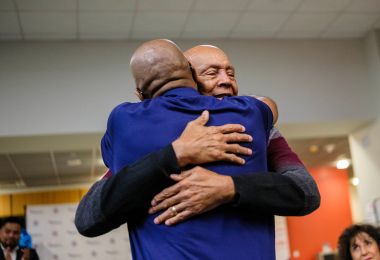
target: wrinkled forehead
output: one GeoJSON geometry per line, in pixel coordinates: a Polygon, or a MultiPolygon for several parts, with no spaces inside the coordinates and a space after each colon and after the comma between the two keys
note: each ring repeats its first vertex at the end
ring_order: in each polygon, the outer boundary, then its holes
{"type": "Polygon", "coordinates": [[[195,70],[203,70],[212,67],[222,68],[229,69],[229,68],[233,69],[233,66],[227,55],[221,50],[217,48],[207,47],[203,48],[202,48],[197,52],[190,57],[190,61],[192,65],[195,70]]]}

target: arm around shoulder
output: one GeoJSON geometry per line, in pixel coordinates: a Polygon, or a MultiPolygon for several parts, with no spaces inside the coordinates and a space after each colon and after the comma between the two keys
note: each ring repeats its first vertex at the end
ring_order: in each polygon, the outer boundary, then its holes
{"type": "Polygon", "coordinates": [[[152,153],[128,167],[125,168],[115,175],[101,180],[95,183],[88,192],[81,200],[77,209],[75,219],[75,224],[79,232],[85,236],[92,237],[104,234],[114,229],[127,222],[146,215],[150,206],[150,202],[154,195],[164,188],[173,183],[168,176],[171,174],[179,171],[175,154],[171,145],[170,145],[157,152],[152,153]]]}
{"type": "Polygon", "coordinates": [[[268,148],[268,161],[271,172],[267,172],[248,174],[233,177],[237,198],[235,205],[245,211],[252,212],[260,212],[277,215],[288,216],[301,216],[309,214],[319,208],[320,204],[320,195],[317,184],[306,168],[299,159],[297,155],[292,151],[285,139],[281,135],[278,130],[274,128],[275,133],[273,133],[274,138],[270,142],[268,148]]]}
{"type": "Polygon", "coordinates": [[[318,187],[314,179],[297,155],[297,154],[292,151],[286,140],[276,128],[274,128],[273,138],[270,142],[268,148],[268,160],[270,169],[287,177],[301,190],[303,197],[303,204],[299,215],[306,215],[316,210],[320,205],[320,195],[318,187]]]}

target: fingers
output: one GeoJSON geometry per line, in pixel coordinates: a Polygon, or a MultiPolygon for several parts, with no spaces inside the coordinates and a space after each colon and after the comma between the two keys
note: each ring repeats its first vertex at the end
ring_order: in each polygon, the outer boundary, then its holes
{"type": "Polygon", "coordinates": [[[225,147],[225,151],[228,153],[239,154],[244,155],[248,155],[248,156],[252,154],[252,150],[249,148],[241,146],[237,144],[227,144],[225,147]]]}
{"type": "Polygon", "coordinates": [[[201,115],[196,119],[190,122],[191,123],[203,126],[208,122],[209,118],[209,113],[206,109],[205,111],[203,111],[201,115]]]}
{"type": "Polygon", "coordinates": [[[225,134],[223,135],[224,139],[227,143],[238,142],[252,142],[253,139],[252,136],[251,136],[247,134],[239,133],[234,132],[234,133],[225,134]]]}
{"type": "Polygon", "coordinates": [[[223,161],[235,163],[240,164],[240,165],[245,164],[245,160],[244,159],[237,156],[238,155],[243,155],[248,156],[252,155],[252,151],[250,148],[244,147],[238,144],[224,144],[214,149],[214,153],[213,156],[214,161],[223,161]]]}
{"type": "Polygon", "coordinates": [[[191,210],[186,209],[186,208],[185,204],[181,203],[174,206],[175,207],[175,211],[170,208],[169,208],[164,212],[155,218],[154,221],[155,224],[160,224],[165,223],[165,225],[169,226],[177,224],[195,215],[191,210]]]}
{"type": "Polygon", "coordinates": [[[187,219],[194,215],[191,211],[188,210],[184,210],[175,216],[165,220],[165,225],[169,226],[177,224],[180,222],[182,222],[187,219]]]}
{"type": "Polygon", "coordinates": [[[239,157],[234,154],[230,154],[226,153],[227,154],[224,154],[221,160],[229,162],[234,163],[241,165],[244,165],[245,164],[245,160],[244,159],[239,157]]]}
{"type": "MultiPolygon", "coordinates": [[[[182,200],[181,194],[180,193],[183,188],[184,187],[180,184],[182,183],[178,183],[174,185],[165,189],[158,194],[154,197],[151,203],[152,207],[147,211],[151,214],[153,214],[161,210],[163,210],[169,208],[169,207],[178,203],[182,200]]],[[[178,182],[188,177],[192,174],[193,170],[194,169],[190,169],[190,170],[185,171],[180,174],[171,174],[169,177],[178,182]]]]}
{"type": "Polygon", "coordinates": [[[175,205],[181,201],[181,199],[178,195],[176,196],[175,196],[165,199],[162,201],[151,207],[148,212],[150,213],[148,214],[153,214],[159,211],[167,209],[174,205],[175,205]]]}
{"type": "Polygon", "coordinates": [[[170,205],[174,205],[172,204],[173,202],[174,201],[173,199],[168,201],[165,199],[161,200],[153,199],[151,204],[152,206],[148,211],[149,214],[153,214],[159,211],[169,208],[170,205]],[[170,202],[171,200],[172,202],[170,202]]]}
{"type": "MultiPolygon", "coordinates": [[[[158,194],[152,199],[151,204],[153,207],[157,207],[157,205],[168,198],[169,198],[176,194],[180,191],[180,186],[177,184],[174,185],[165,189],[158,194]]],[[[160,209],[162,209],[161,206],[160,209]]],[[[166,206],[165,208],[167,208],[166,206]]]]}
{"type": "Polygon", "coordinates": [[[178,182],[190,176],[193,172],[193,170],[194,168],[181,172],[180,174],[172,174],[171,173],[170,178],[173,180],[178,182]]]}
{"type": "Polygon", "coordinates": [[[237,132],[243,132],[245,131],[245,127],[243,125],[237,124],[224,124],[226,125],[219,126],[215,126],[213,127],[217,133],[218,132],[223,133],[223,134],[237,132]]]}

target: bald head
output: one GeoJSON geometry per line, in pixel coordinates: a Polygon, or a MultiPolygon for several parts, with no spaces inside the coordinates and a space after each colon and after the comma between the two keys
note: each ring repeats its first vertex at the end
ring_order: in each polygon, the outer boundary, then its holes
{"type": "Polygon", "coordinates": [[[212,45],[198,45],[191,48],[184,52],[185,57],[187,58],[189,62],[190,62],[198,67],[202,64],[204,64],[204,61],[211,57],[212,56],[222,57],[225,59],[229,60],[228,57],[224,51],[217,47],[212,45]]]}
{"type": "Polygon", "coordinates": [[[187,50],[184,54],[185,56],[191,64],[194,70],[195,78],[198,84],[198,90],[205,95],[210,95],[218,97],[226,96],[237,95],[238,91],[237,84],[235,78],[235,73],[234,68],[226,54],[218,47],[210,45],[199,45],[187,50]]]}
{"type": "Polygon", "coordinates": [[[196,85],[192,77],[191,71],[187,60],[176,44],[171,41],[162,39],[161,39],[144,42],[134,53],[131,59],[130,64],[131,70],[135,80],[137,90],[140,96],[140,99],[151,98],[161,95],[164,92],[172,88],[180,86],[186,86],[195,88],[196,85]]]}

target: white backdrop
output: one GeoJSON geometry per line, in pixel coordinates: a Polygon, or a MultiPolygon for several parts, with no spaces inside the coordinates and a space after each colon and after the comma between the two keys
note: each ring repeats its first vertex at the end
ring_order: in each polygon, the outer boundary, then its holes
{"type": "Polygon", "coordinates": [[[60,204],[58,205],[40,205],[27,207],[27,229],[31,235],[33,244],[37,250],[41,260],[69,260],[73,259],[88,260],[96,259],[119,260],[127,260],[131,258],[127,226],[124,225],[109,233],[95,238],[87,238],[80,235],[77,231],[74,224],[74,218],[77,204],[60,204]]]}
{"type": "MultiPolygon", "coordinates": [[[[96,259],[119,260],[131,260],[131,256],[127,226],[124,225],[113,231],[101,236],[94,238],[87,238],[80,235],[76,229],[74,223],[74,218],[77,204],[55,204],[53,205],[38,205],[28,206],[26,218],[27,229],[32,237],[33,245],[37,250],[41,260],[69,260],[73,259],[88,260],[96,259]]],[[[276,260],[285,260],[290,258],[286,221],[284,217],[275,217],[276,231],[276,260]]]]}
{"type": "Polygon", "coordinates": [[[276,253],[276,260],[286,260],[290,259],[290,250],[289,246],[288,233],[286,219],[285,217],[277,216],[275,216],[275,225],[276,253]]]}

